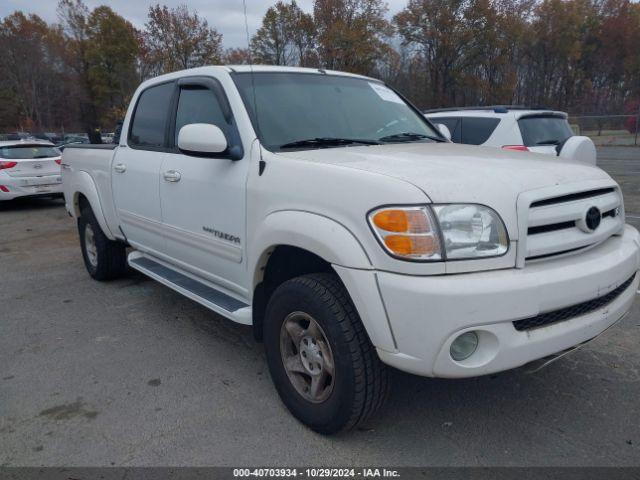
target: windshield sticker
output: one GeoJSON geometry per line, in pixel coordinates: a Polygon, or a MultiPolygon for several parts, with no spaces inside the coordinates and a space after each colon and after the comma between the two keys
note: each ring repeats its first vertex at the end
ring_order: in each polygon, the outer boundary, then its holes
{"type": "Polygon", "coordinates": [[[392,102],[397,103],[404,104],[403,100],[394,92],[390,89],[383,85],[375,83],[369,82],[368,83],[370,86],[378,95],[383,100],[392,102]]]}

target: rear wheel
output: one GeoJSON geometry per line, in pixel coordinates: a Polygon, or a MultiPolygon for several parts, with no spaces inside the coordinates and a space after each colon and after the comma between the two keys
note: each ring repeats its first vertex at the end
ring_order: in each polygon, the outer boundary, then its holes
{"type": "Polygon", "coordinates": [[[86,269],[93,278],[100,281],[109,280],[121,277],[126,270],[126,248],[124,244],[120,242],[109,240],[103,232],[92,211],[89,207],[84,207],[78,222],[78,226],[81,248],[86,269]]]}
{"type": "Polygon", "coordinates": [[[314,430],[322,433],[329,434],[353,428],[368,420],[383,404],[388,395],[390,379],[388,369],[379,359],[366,333],[358,315],[344,287],[335,275],[322,273],[306,275],[289,280],[277,288],[268,303],[264,326],[264,340],[270,372],[281,399],[295,417],[314,430]]]}

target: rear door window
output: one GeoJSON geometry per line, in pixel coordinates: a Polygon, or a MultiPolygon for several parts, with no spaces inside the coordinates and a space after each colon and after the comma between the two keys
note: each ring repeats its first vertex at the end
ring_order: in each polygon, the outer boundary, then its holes
{"type": "Polygon", "coordinates": [[[165,136],[171,101],[175,83],[171,82],[151,87],[142,92],[138,100],[130,129],[129,144],[133,147],[144,149],[152,149],[156,150],[165,147],[165,136]]]}
{"type": "Polygon", "coordinates": [[[573,135],[572,131],[569,124],[565,118],[556,116],[533,116],[531,117],[524,117],[518,120],[519,127],[522,135],[524,145],[529,147],[560,144],[573,135]]]}
{"type": "Polygon", "coordinates": [[[500,121],[498,118],[476,117],[462,117],[461,143],[473,145],[480,145],[486,142],[496,128],[500,121]]]}
{"type": "Polygon", "coordinates": [[[461,143],[461,117],[434,117],[429,119],[433,125],[444,124],[449,130],[451,134],[451,140],[455,143],[461,143]]]}

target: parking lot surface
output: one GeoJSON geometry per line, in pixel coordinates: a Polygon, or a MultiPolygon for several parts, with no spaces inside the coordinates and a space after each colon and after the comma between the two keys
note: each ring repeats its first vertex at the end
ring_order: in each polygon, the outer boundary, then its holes
{"type": "MultiPolygon", "coordinates": [[[[552,465],[607,466],[640,465],[640,302],[618,326],[576,352],[532,375],[524,369],[468,380],[434,380],[396,372],[392,396],[385,411],[366,428],[334,437],[321,437],[302,426],[284,409],[271,383],[261,345],[254,342],[249,328],[235,325],[165,287],[132,271],[122,280],[101,284],[90,279],[82,263],[74,222],[65,213],[62,201],[34,200],[0,204],[0,465],[156,466],[205,465],[443,466],[454,465],[552,465]]],[[[640,148],[601,149],[601,164],[623,184],[630,224],[640,225],[640,148]]]]}

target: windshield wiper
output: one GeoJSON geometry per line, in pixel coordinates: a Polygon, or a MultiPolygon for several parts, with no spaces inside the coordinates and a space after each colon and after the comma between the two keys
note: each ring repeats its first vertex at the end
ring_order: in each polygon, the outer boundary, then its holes
{"type": "Polygon", "coordinates": [[[317,137],[315,138],[307,139],[290,142],[279,146],[282,149],[306,147],[319,147],[317,148],[336,146],[355,144],[368,145],[377,145],[381,143],[375,140],[359,139],[348,138],[328,137],[317,137]]]}
{"type": "Polygon", "coordinates": [[[419,133],[409,132],[403,132],[395,134],[386,136],[379,138],[379,141],[384,142],[409,142],[419,140],[427,139],[432,140],[438,142],[447,142],[442,138],[438,137],[419,133]]]}

